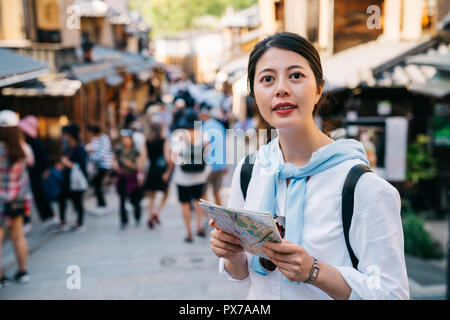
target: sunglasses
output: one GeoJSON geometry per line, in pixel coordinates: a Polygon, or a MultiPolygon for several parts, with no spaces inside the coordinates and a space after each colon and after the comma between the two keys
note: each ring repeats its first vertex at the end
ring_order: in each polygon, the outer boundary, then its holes
{"type": "MultiPolygon", "coordinates": [[[[259,257],[259,262],[264,269],[270,272],[272,272],[276,269],[276,265],[270,260],[262,257],[259,257]]],[[[277,221],[276,225],[280,234],[281,238],[283,239],[285,235],[285,228],[279,225],[277,221]]],[[[277,218],[277,216],[274,217],[277,218]]]]}

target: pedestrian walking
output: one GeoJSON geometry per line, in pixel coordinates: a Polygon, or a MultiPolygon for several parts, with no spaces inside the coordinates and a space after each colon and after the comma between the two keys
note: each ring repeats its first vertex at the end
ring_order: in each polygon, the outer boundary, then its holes
{"type": "Polygon", "coordinates": [[[194,206],[197,216],[197,235],[201,237],[206,237],[202,224],[203,210],[198,203],[204,191],[204,186],[211,169],[204,159],[203,154],[205,147],[201,138],[201,134],[199,130],[194,128],[194,122],[199,120],[196,110],[190,109],[186,109],[183,119],[180,123],[180,127],[184,133],[182,141],[173,141],[172,151],[175,164],[173,179],[177,186],[178,196],[187,230],[187,236],[184,241],[188,243],[193,242],[191,226],[191,201],[194,201],[194,206]]]}
{"type": "Polygon", "coordinates": [[[86,149],[89,154],[89,158],[94,166],[94,175],[91,180],[91,183],[94,188],[97,202],[97,208],[93,213],[96,215],[102,215],[106,213],[107,208],[107,204],[105,200],[103,189],[103,182],[105,177],[109,172],[112,167],[113,153],[110,139],[107,134],[102,133],[100,126],[94,124],[88,125],[88,130],[92,135],[91,142],[86,147],[86,149]]]}
{"type": "Polygon", "coordinates": [[[208,186],[212,187],[216,205],[222,205],[222,200],[220,194],[223,178],[227,171],[226,158],[226,129],[222,124],[211,116],[211,106],[205,104],[200,108],[199,117],[202,122],[202,129],[205,140],[208,141],[209,147],[206,155],[208,163],[211,165],[211,172],[206,180],[204,194],[203,198],[207,199],[207,194],[208,186]]]}
{"type": "MultiPolygon", "coordinates": [[[[12,110],[4,110],[0,112],[0,202],[0,267],[1,265],[1,249],[3,242],[5,228],[7,228],[13,245],[18,265],[18,270],[14,278],[17,282],[24,283],[31,280],[26,268],[27,264],[28,252],[27,242],[23,230],[23,218],[30,215],[30,204],[31,198],[26,156],[24,148],[24,144],[20,142],[19,118],[12,110]]],[[[0,288],[9,284],[9,280],[0,269],[0,288]]]]}
{"type": "Polygon", "coordinates": [[[172,114],[171,119],[172,117],[172,122],[170,128],[170,132],[172,132],[181,127],[181,123],[183,120],[183,118],[185,110],[189,110],[186,107],[186,102],[181,98],[179,98],[174,100],[174,106],[172,110],[172,114]]]}
{"type": "Polygon", "coordinates": [[[136,226],[139,225],[141,217],[141,208],[140,204],[142,191],[138,179],[138,174],[142,174],[142,170],[143,166],[140,162],[140,154],[134,145],[131,130],[123,129],[121,132],[121,142],[115,153],[115,157],[113,161],[113,168],[116,172],[117,176],[117,189],[120,199],[120,228],[123,230],[128,226],[128,216],[126,210],[126,200],[129,199],[134,209],[134,215],[136,226]]]}
{"type": "Polygon", "coordinates": [[[301,36],[291,33],[278,33],[259,42],[250,54],[248,72],[250,95],[256,104],[261,117],[271,126],[278,129],[279,135],[263,146],[251,157],[241,160],[234,173],[228,207],[270,211],[278,223],[286,233],[281,243],[267,242],[262,250],[269,259],[264,259],[244,252],[237,238],[218,229],[211,233],[211,246],[213,251],[219,258],[220,272],[228,278],[237,280],[249,289],[248,299],[409,299],[409,292],[404,253],[404,243],[400,211],[401,206],[399,193],[394,187],[367,168],[369,163],[361,143],[352,139],[333,140],[317,128],[313,118],[319,107],[324,83],[319,54],[311,43],[301,36]]]}
{"type": "Polygon", "coordinates": [[[82,232],[86,230],[84,223],[84,212],[83,195],[88,186],[87,179],[87,167],[88,155],[80,139],[80,130],[78,125],[74,123],[62,127],[63,137],[65,141],[66,148],[63,152],[60,162],[64,167],[63,174],[63,181],[64,181],[59,200],[60,221],[59,226],[59,230],[64,231],[71,229],[77,232],[82,232]],[[77,213],[77,220],[75,224],[70,227],[67,226],[66,221],[66,207],[68,199],[70,199],[77,213]]]}
{"type": "Polygon", "coordinates": [[[44,188],[43,181],[43,177],[48,175],[51,165],[47,150],[38,135],[38,130],[39,124],[38,120],[35,116],[29,115],[20,120],[19,127],[24,134],[26,143],[31,147],[34,159],[34,164],[28,168],[31,187],[35,204],[38,210],[41,221],[44,221],[55,216],[44,188]]]}
{"type": "Polygon", "coordinates": [[[136,101],[131,101],[128,106],[128,110],[127,113],[124,118],[123,128],[125,129],[129,129],[131,124],[135,121],[137,120],[136,110],[137,106],[137,105],[136,101]]]}
{"type": "Polygon", "coordinates": [[[163,128],[161,124],[162,123],[150,122],[149,133],[146,143],[148,159],[150,164],[147,173],[144,189],[148,194],[148,215],[149,213],[148,227],[152,229],[155,223],[160,224],[160,219],[159,218],[167,200],[169,192],[169,182],[173,167],[170,157],[170,152],[169,141],[163,137],[163,128]],[[155,202],[155,199],[158,192],[162,192],[162,198],[157,206],[155,202]]]}

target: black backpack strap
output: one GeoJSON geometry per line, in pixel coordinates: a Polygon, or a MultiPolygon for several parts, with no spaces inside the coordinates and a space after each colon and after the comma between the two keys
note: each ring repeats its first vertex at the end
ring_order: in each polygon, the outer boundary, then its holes
{"type": "Polygon", "coordinates": [[[366,165],[360,164],[352,167],[347,176],[344,185],[342,192],[342,220],[346,245],[354,268],[357,269],[358,264],[359,262],[352,249],[350,245],[349,238],[349,231],[352,219],[354,207],[354,193],[356,185],[361,175],[367,172],[372,172],[366,165]]]}
{"type": "Polygon", "coordinates": [[[248,186],[252,175],[252,173],[255,159],[256,155],[256,151],[254,153],[247,155],[242,165],[240,173],[240,180],[241,190],[243,195],[244,201],[246,198],[248,186]]]}

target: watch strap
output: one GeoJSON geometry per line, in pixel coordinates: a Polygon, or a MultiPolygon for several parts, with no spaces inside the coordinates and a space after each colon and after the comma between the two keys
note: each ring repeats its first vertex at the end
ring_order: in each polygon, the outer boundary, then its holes
{"type": "Polygon", "coordinates": [[[316,280],[319,270],[320,269],[318,264],[318,260],[314,257],[313,256],[314,262],[312,266],[310,271],[309,278],[304,282],[309,283],[310,283],[316,280]]]}

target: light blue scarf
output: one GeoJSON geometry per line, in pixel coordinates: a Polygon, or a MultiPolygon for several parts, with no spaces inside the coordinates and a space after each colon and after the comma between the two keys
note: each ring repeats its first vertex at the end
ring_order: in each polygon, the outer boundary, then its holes
{"type": "MultiPolygon", "coordinates": [[[[281,152],[279,149],[278,137],[262,147],[257,154],[257,156],[261,164],[261,175],[268,174],[272,176],[266,186],[262,200],[260,210],[264,211],[268,211],[275,215],[277,190],[276,189],[277,178],[283,179],[290,178],[290,182],[287,189],[286,212],[286,225],[285,240],[302,245],[303,221],[303,215],[306,192],[306,178],[313,175],[335,166],[345,161],[357,159],[361,160],[369,167],[369,163],[363,145],[359,142],[353,139],[348,139],[338,140],[321,148],[313,153],[309,161],[305,166],[299,167],[289,163],[284,163],[279,156],[281,152]]],[[[269,273],[260,265],[258,256],[253,255],[250,266],[257,273],[264,276],[269,273]]],[[[289,282],[292,282],[285,277],[283,278],[289,282]]]]}

